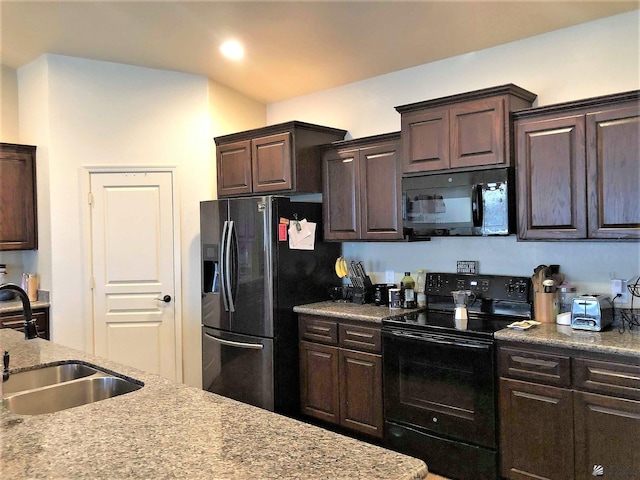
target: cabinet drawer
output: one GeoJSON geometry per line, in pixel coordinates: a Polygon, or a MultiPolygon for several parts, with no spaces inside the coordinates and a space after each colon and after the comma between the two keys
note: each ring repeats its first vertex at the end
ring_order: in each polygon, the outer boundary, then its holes
{"type": "MultiPolygon", "coordinates": [[[[0,328],[11,328],[24,333],[24,317],[22,313],[6,313],[1,315],[0,316],[0,328]]],[[[49,318],[47,310],[34,310],[32,313],[32,318],[36,321],[36,325],[38,336],[47,340],[49,340],[49,318]]]]}
{"type": "Polygon", "coordinates": [[[570,357],[561,355],[508,348],[500,348],[498,361],[500,376],[533,381],[555,386],[564,387],[571,387],[570,362],[570,357]]]}
{"type": "Polygon", "coordinates": [[[345,324],[339,324],[339,332],[340,346],[357,350],[377,353],[381,353],[381,337],[380,328],[364,327],[364,326],[345,324]]]}
{"type": "Polygon", "coordinates": [[[338,344],[338,326],[337,322],[320,317],[308,316],[299,316],[299,322],[300,338],[328,344],[338,344]]]}
{"type": "Polygon", "coordinates": [[[634,365],[599,361],[579,358],[575,358],[573,368],[573,382],[574,389],[579,390],[610,395],[637,400],[640,400],[640,366],[634,365]]]}

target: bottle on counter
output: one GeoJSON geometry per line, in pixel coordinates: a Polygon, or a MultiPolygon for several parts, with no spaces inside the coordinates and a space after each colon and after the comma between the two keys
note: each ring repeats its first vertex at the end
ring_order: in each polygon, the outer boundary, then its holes
{"type": "Polygon", "coordinates": [[[405,274],[401,281],[401,288],[402,308],[416,308],[415,287],[415,281],[411,276],[410,272],[405,272],[405,274]]]}
{"type": "Polygon", "coordinates": [[[426,282],[426,274],[423,269],[419,269],[417,273],[416,289],[416,293],[417,307],[422,308],[426,307],[426,296],[425,292],[426,282]]]}

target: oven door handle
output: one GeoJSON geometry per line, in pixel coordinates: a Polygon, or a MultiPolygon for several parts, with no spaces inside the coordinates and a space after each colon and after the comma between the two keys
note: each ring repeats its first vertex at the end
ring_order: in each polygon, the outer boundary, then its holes
{"type": "Polygon", "coordinates": [[[490,350],[491,346],[487,344],[472,342],[465,342],[436,338],[432,336],[424,336],[407,333],[395,332],[389,332],[394,336],[404,338],[412,339],[428,343],[442,345],[452,346],[464,348],[471,348],[485,350],[490,350]]]}

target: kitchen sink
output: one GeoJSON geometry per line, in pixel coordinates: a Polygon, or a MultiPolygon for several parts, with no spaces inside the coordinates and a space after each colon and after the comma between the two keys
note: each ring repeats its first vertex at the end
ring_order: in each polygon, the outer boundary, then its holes
{"type": "Polygon", "coordinates": [[[9,394],[25,391],[65,382],[89,376],[97,373],[97,370],[84,364],[73,362],[66,364],[44,367],[11,374],[8,380],[3,385],[3,391],[5,396],[9,394]]]}
{"type": "Polygon", "coordinates": [[[4,405],[11,412],[24,415],[34,415],[50,413],[92,403],[136,391],[142,387],[143,383],[136,380],[126,379],[111,373],[101,370],[97,367],[75,362],[70,362],[59,365],[44,367],[12,374],[3,386],[4,405]]]}

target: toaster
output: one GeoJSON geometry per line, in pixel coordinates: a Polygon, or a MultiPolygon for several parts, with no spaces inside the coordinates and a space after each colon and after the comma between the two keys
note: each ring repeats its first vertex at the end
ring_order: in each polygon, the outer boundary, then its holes
{"type": "Polygon", "coordinates": [[[610,297],[603,295],[582,295],[574,298],[572,303],[571,314],[571,327],[575,329],[595,331],[600,331],[613,323],[613,311],[610,297]]]}

